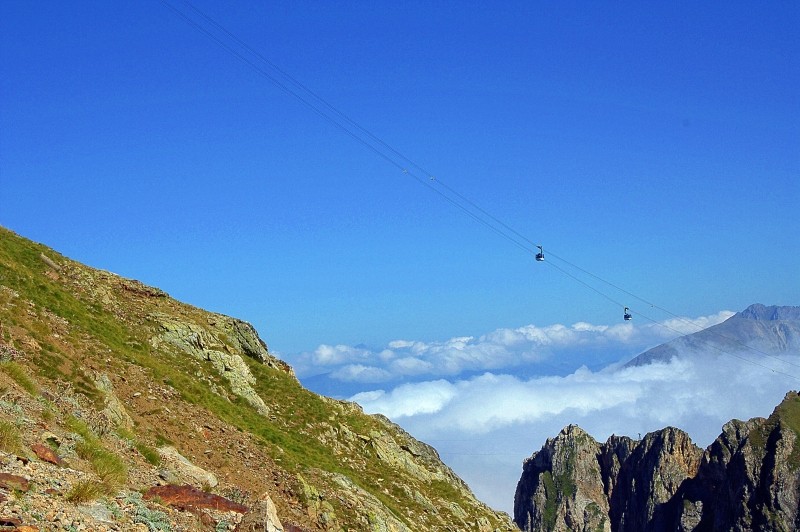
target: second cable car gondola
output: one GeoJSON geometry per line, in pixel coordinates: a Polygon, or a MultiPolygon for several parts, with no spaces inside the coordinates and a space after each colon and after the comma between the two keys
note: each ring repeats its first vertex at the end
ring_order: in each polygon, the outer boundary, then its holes
{"type": "Polygon", "coordinates": [[[630,312],[628,307],[625,307],[624,310],[623,320],[628,321],[632,320],[632,316],[630,312]]]}
{"type": "Polygon", "coordinates": [[[543,261],[545,260],[542,246],[537,246],[537,247],[539,250],[535,257],[536,261],[543,261]]]}

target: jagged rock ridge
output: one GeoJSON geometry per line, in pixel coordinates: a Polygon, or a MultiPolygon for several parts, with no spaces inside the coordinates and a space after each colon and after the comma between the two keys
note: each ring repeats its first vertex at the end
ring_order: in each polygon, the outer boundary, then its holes
{"type": "Polygon", "coordinates": [[[649,531],[797,530],[800,525],[800,442],[800,395],[790,391],[768,419],[755,418],[746,422],[735,420],[726,423],[719,437],[704,451],[697,447],[683,431],[670,427],[648,434],[640,441],[613,435],[602,445],[577,426],[568,426],[524,463],[514,502],[514,520],[524,532],[559,530],[606,531],[610,532],[649,531]]]}

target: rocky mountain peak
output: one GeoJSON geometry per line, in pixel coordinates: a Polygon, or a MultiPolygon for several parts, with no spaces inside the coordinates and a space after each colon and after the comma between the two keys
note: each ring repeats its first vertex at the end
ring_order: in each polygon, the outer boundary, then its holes
{"type": "Polygon", "coordinates": [[[800,320],[800,306],[766,306],[762,304],[754,304],[733,316],[744,319],[772,321],[783,320],[800,320]]]}
{"type": "Polygon", "coordinates": [[[569,426],[525,461],[515,497],[514,520],[523,531],[566,530],[640,531],[737,530],[796,530],[800,496],[800,397],[797,392],[789,392],[769,418],[754,418],[748,421],[733,420],[725,424],[719,437],[704,451],[693,444],[685,431],[670,427],[648,434],[641,440],[612,436],[602,446],[578,427],[569,426]]]}
{"type": "Polygon", "coordinates": [[[762,304],[753,304],[723,322],[691,334],[682,336],[641,353],[626,364],[627,367],[669,362],[673,357],[692,358],[715,356],[723,356],[727,353],[750,353],[754,351],[772,356],[793,352],[800,352],[800,306],[766,306],[762,304]]]}

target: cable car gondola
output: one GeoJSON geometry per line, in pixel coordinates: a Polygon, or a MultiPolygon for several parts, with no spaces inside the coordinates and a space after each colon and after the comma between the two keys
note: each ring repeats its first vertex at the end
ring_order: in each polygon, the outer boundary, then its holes
{"type": "Polygon", "coordinates": [[[624,308],[624,313],[623,318],[625,321],[629,321],[632,320],[632,316],[629,311],[629,308],[627,307],[624,308]]]}
{"type": "Polygon", "coordinates": [[[537,246],[537,247],[539,250],[535,257],[536,261],[542,261],[546,260],[544,258],[543,247],[541,246],[537,246]]]}

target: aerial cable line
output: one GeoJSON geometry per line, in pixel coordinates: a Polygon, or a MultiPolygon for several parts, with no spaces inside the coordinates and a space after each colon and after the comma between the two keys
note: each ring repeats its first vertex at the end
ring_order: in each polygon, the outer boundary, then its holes
{"type": "Polygon", "coordinates": [[[286,93],[294,97],[328,122],[398,169],[404,171],[404,167],[332,118],[310,102],[301,96],[254,62],[226,43],[216,35],[193,20],[166,0],[159,0],[190,25],[208,37],[229,53],[250,67],[286,93]]]}
{"type": "MultiPolygon", "coordinates": [[[[684,317],[678,315],[627,290],[573,263],[548,250],[548,256],[553,257],[567,265],[631,297],[665,313],[673,317],[673,318],[694,328],[698,331],[705,330],[717,337],[738,344],[743,348],[770,358],[776,358],[775,356],[757,348],[749,345],[737,339],[703,327],[684,317]]],[[[686,333],[679,331],[658,322],[661,326],[679,333],[681,335],[685,335],[686,333]]],[[[787,361],[783,362],[800,368],[800,364],[793,364],[787,361]]],[[[586,282],[582,284],[589,286],[586,282]]],[[[574,279],[578,279],[570,275],[574,279]]]]}
{"type": "Polygon", "coordinates": [[[287,81],[315,99],[348,123],[391,152],[426,175],[432,178],[431,173],[414,161],[406,156],[372,132],[361,125],[307,86],[288,73],[235,35],[187,0],[181,0],[186,5],[211,24],[231,38],[239,45],[284,77],[287,81]]]}
{"type": "MultiPolygon", "coordinates": [[[[535,247],[535,243],[484,209],[443,182],[414,160],[408,157],[375,134],[361,125],[307,86],[288,73],[187,0],[181,0],[184,4],[259,60],[281,75],[285,80],[301,90],[372,140],[424,174],[433,182],[440,186],[503,228],[535,247]]],[[[298,99],[331,122],[336,122],[312,104],[258,67],[228,46],[206,29],[202,28],[188,17],[166,1],[161,0],[194,27],[200,30],[228,51],[298,99]]],[[[445,199],[480,223],[486,225],[505,238],[509,237],[499,231],[441,192],[436,191],[445,199]]],[[[435,188],[408,169],[391,160],[390,163],[422,184],[436,192],[435,188]]],[[[375,148],[367,143],[363,139],[357,138],[358,141],[377,152],[375,148]]],[[[351,131],[346,132],[352,137],[356,137],[351,131]]],[[[338,123],[334,124],[341,129],[345,129],[338,123]]],[[[384,153],[379,155],[388,160],[384,153]]],[[[511,238],[516,245],[521,245],[511,238]]],[[[522,245],[523,250],[529,251],[522,245]]]]}
{"type": "MultiPolygon", "coordinates": [[[[184,4],[258,61],[253,60],[219,36],[190,17],[167,0],[160,0],[162,4],[181,17],[184,21],[283,91],[296,99],[339,130],[396,168],[433,192],[477,222],[485,226],[529,254],[534,255],[533,251],[527,244],[537,246],[533,241],[439,179],[420,165],[362,126],[296,79],[287,73],[187,0],[181,0],[184,4]],[[287,84],[291,84],[321,104],[327,111],[305,97],[287,84]],[[283,77],[284,82],[257,63],[259,61],[283,77]],[[428,179],[424,179],[411,170],[409,165],[424,174],[428,179]]],[[[567,265],[615,289],[664,312],[681,321],[703,330],[700,326],[636,295],[601,277],[594,274],[554,253],[548,249],[548,254],[567,265]]],[[[570,278],[619,306],[623,305],[592,285],[552,263],[547,263],[570,278]]],[[[767,356],[771,355],[721,334],[716,335],[737,343],[757,353],[767,356]]],[[[647,319],[680,335],[685,333],[642,315],[647,319]]],[[[712,346],[716,349],[746,361],[751,361],[712,346]]],[[[760,364],[755,364],[766,369],[775,370],[760,364]]]]}
{"type": "Polygon", "coordinates": [[[219,36],[200,24],[167,0],[161,0],[161,3],[168,7],[190,25],[213,41],[226,51],[250,67],[286,93],[292,96],[341,131],[389,163],[402,172],[428,188],[475,220],[508,240],[526,252],[531,251],[518,238],[528,239],[490,214],[445,185],[446,189],[469,204],[480,213],[488,217],[502,227],[497,227],[442,191],[431,185],[436,179],[421,166],[360,125],[277,66],[189,2],[182,1],[204,19],[224,33],[242,48],[259,59],[263,63],[280,73],[289,82],[310,95],[349,124],[397,157],[426,174],[431,179],[423,179],[414,172],[352,130],[281,80],[277,78],[252,59],[226,42],[219,36]],[[518,236],[512,236],[509,231],[518,236]]]}
{"type": "Polygon", "coordinates": [[[547,265],[559,271],[564,275],[570,278],[576,282],[581,284],[590,290],[593,291],[602,297],[620,307],[625,306],[618,301],[617,301],[598,289],[591,285],[587,283],[583,280],[564,269],[551,262],[546,262],[547,265]]]}
{"type": "MultiPolygon", "coordinates": [[[[307,86],[288,73],[217,22],[187,0],[182,0],[184,4],[194,11],[204,19],[224,33],[245,49],[283,76],[286,80],[306,93],[371,139],[392,153],[430,178],[433,182],[442,187],[455,196],[508,231],[535,247],[534,242],[479,206],[471,200],[450,187],[418,163],[404,154],[375,134],[361,125],[307,86]]],[[[409,169],[403,168],[404,173],[410,174],[409,169]]]]}
{"type": "MultiPolygon", "coordinates": [[[[771,371],[774,373],[783,375],[797,381],[800,381],[800,377],[793,374],[770,367],[745,357],[736,354],[713,344],[705,340],[707,346],[721,353],[754,365],[771,371]]],[[[635,315],[643,317],[655,325],[672,331],[676,333],[680,336],[686,336],[683,332],[668,325],[662,322],[657,321],[644,314],[638,313],[635,315]]],[[[764,355],[784,364],[800,368],[800,365],[796,364],[773,355],[756,350],[756,352],[764,355]]],[[[731,339],[723,335],[717,335],[727,339],[731,339]]],[[[746,344],[741,344],[746,346],[746,344]]]]}

